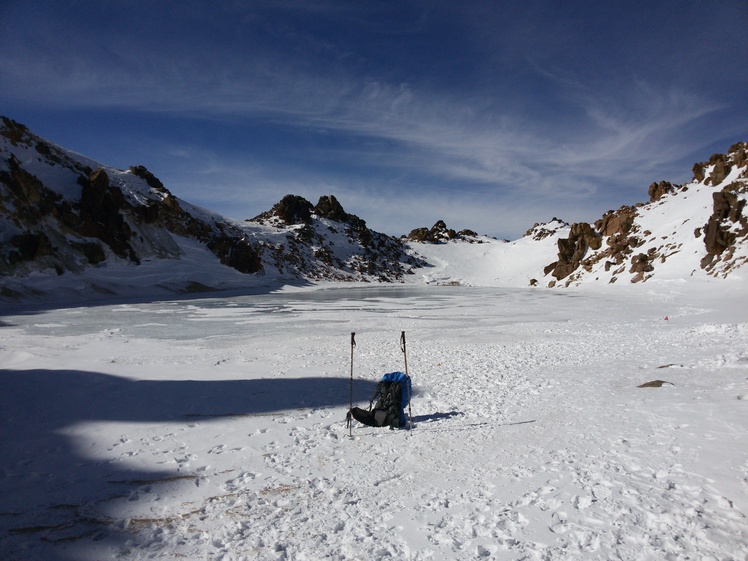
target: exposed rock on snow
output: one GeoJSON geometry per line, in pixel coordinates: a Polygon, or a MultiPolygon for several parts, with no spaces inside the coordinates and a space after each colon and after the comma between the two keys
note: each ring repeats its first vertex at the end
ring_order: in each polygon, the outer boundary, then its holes
{"type": "Polygon", "coordinates": [[[402,280],[405,274],[412,274],[412,268],[426,264],[422,259],[407,253],[401,241],[368,228],[365,221],[355,215],[347,213],[333,195],[321,196],[316,207],[304,198],[294,195],[287,195],[270,210],[246,222],[245,229],[261,249],[266,267],[274,269],[278,274],[316,280],[351,281],[367,282],[371,281],[390,282],[402,280]]]}
{"type": "Polygon", "coordinates": [[[525,233],[525,237],[536,241],[540,241],[557,234],[560,230],[569,228],[569,224],[555,217],[550,222],[544,223],[537,223],[525,233]]]}
{"type": "Polygon", "coordinates": [[[665,280],[729,276],[748,262],[748,219],[744,214],[748,193],[748,168],[745,143],[734,144],[727,154],[717,154],[693,167],[694,181],[684,186],[662,181],[649,185],[649,202],[610,211],[593,224],[581,222],[571,226],[557,219],[531,227],[523,238],[514,242],[500,241],[468,230],[454,231],[440,219],[430,228],[416,228],[400,240],[371,230],[362,218],[346,212],[334,195],[321,196],[316,205],[290,193],[268,211],[241,224],[179,200],[143,165],[119,171],[47,142],[13,120],[3,117],[0,129],[0,290],[4,298],[19,299],[63,290],[81,295],[156,291],[162,293],[307,283],[320,281],[397,282],[484,286],[538,286],[544,275],[552,275],[548,287],[594,283],[611,284],[621,279],[636,283],[656,277],[665,280]]]}
{"type": "Polygon", "coordinates": [[[552,268],[550,271],[554,277],[560,280],[566,277],[573,271],[577,269],[589,249],[596,250],[601,247],[601,237],[592,228],[588,223],[576,223],[571,226],[569,237],[565,239],[559,239],[557,243],[559,248],[558,261],[547,267],[552,268]]]}
{"type": "MultiPolygon", "coordinates": [[[[708,162],[694,164],[694,180],[688,185],[674,185],[665,181],[651,184],[649,190],[650,202],[633,207],[623,205],[618,211],[610,211],[594,224],[594,232],[586,225],[573,225],[568,239],[559,241],[558,261],[546,266],[544,272],[552,275],[558,280],[566,279],[563,286],[591,282],[615,282],[621,277],[627,277],[630,282],[643,282],[656,276],[665,279],[679,278],[684,279],[698,274],[725,277],[748,262],[748,218],[744,214],[748,191],[748,167],[746,163],[745,143],[738,143],[729,148],[728,154],[714,154],[708,162]],[[595,236],[601,236],[605,242],[596,247],[595,236]]],[[[550,281],[549,286],[555,286],[557,281],[550,281]]]]}
{"type": "Polygon", "coordinates": [[[655,202],[659,200],[666,194],[673,192],[674,186],[670,182],[664,181],[658,182],[653,182],[648,189],[648,193],[650,197],[650,202],[655,202]]]}
{"type": "Polygon", "coordinates": [[[432,244],[445,243],[449,241],[456,240],[466,241],[472,243],[480,243],[482,242],[477,233],[471,230],[465,229],[458,232],[447,227],[446,223],[442,220],[438,220],[430,229],[423,227],[414,229],[405,237],[408,241],[420,243],[428,243],[432,244]]]}
{"type": "Polygon", "coordinates": [[[641,384],[636,387],[640,388],[659,388],[665,385],[675,385],[670,382],[657,379],[659,380],[655,380],[641,384]]]}
{"type": "MultiPolygon", "coordinates": [[[[414,267],[426,264],[416,256],[406,254],[403,242],[368,229],[364,220],[345,211],[334,196],[322,196],[316,207],[298,195],[288,195],[269,211],[241,225],[177,199],[145,166],[131,166],[127,172],[99,164],[43,140],[13,120],[3,117],[0,133],[0,273],[7,280],[2,287],[4,297],[19,298],[30,294],[27,281],[30,275],[55,276],[67,274],[67,285],[77,285],[76,292],[95,283],[83,277],[73,282],[69,274],[92,274],[109,286],[103,292],[119,292],[131,283],[181,292],[200,287],[207,289],[249,286],[259,281],[242,276],[259,273],[265,283],[279,277],[288,280],[398,281],[414,267]],[[133,272],[132,267],[149,264],[148,271],[133,272]],[[242,275],[219,270],[222,265],[242,275]],[[158,273],[152,265],[165,262],[158,273]],[[128,266],[126,273],[115,269],[128,266]]],[[[38,283],[52,285],[43,277],[38,283]]]]}
{"type": "Polygon", "coordinates": [[[194,239],[202,244],[225,265],[243,273],[255,273],[263,270],[259,255],[248,242],[244,232],[221,218],[180,202],[143,165],[124,171],[99,165],[44,141],[16,122],[4,117],[0,130],[0,234],[3,244],[0,260],[0,273],[22,277],[34,273],[79,273],[88,267],[121,262],[137,265],[152,259],[181,259],[185,253],[173,235],[194,239]]]}

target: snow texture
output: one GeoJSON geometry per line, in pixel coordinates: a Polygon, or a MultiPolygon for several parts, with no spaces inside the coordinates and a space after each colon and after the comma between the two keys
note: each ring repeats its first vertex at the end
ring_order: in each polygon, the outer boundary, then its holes
{"type": "Polygon", "coordinates": [[[244,296],[161,300],[133,299],[86,307],[5,310],[1,317],[0,369],[0,557],[4,560],[198,559],[215,560],[444,560],[746,559],[748,535],[748,289],[726,279],[714,284],[657,282],[605,290],[414,286],[381,286],[294,290],[244,296]],[[408,369],[414,381],[412,432],[354,426],[351,438],[343,420],[349,405],[351,361],[350,332],[357,332],[353,351],[354,405],[365,406],[381,373],[405,368],[399,342],[402,330],[407,333],[408,369]],[[660,387],[637,387],[661,379],[660,387]]]}

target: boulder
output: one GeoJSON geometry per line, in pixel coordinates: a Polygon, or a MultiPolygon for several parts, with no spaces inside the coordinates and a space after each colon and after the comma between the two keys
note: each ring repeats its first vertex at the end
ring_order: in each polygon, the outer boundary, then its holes
{"type": "Polygon", "coordinates": [[[602,219],[595,222],[595,227],[602,236],[628,235],[633,225],[636,214],[636,208],[628,206],[624,206],[616,211],[609,211],[603,215],[602,219]]]}
{"type": "Polygon", "coordinates": [[[670,182],[664,181],[660,181],[659,183],[653,182],[648,189],[648,193],[650,197],[650,202],[655,202],[661,199],[665,194],[673,192],[674,186],[670,182]]]}
{"type": "Polygon", "coordinates": [[[631,266],[629,272],[633,274],[652,272],[654,268],[651,263],[649,255],[644,253],[640,253],[631,258],[631,266]]]}
{"type": "Polygon", "coordinates": [[[729,165],[723,160],[718,160],[715,164],[713,169],[708,178],[707,183],[711,183],[712,185],[716,186],[723,182],[725,178],[729,173],[731,169],[729,165]]]}
{"type": "Polygon", "coordinates": [[[703,182],[704,180],[704,173],[703,175],[704,168],[703,170],[704,166],[702,163],[695,163],[693,167],[693,172],[694,180],[698,182],[703,182]]]}
{"type": "Polygon", "coordinates": [[[661,387],[666,384],[671,385],[675,385],[672,383],[667,381],[661,380],[652,380],[654,381],[647,382],[637,386],[639,388],[657,388],[661,387]]]}

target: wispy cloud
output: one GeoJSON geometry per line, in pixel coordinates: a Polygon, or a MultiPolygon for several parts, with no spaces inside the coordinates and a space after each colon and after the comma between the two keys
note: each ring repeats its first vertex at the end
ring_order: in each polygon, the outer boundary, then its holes
{"type": "MultiPolygon", "coordinates": [[[[192,195],[204,181],[215,181],[211,194],[218,201],[260,199],[295,190],[301,195],[321,188],[348,196],[365,210],[377,209],[395,193],[423,216],[432,211],[438,217],[469,215],[495,232],[533,212],[540,214],[595,212],[611,206],[612,190],[643,189],[654,173],[669,172],[705,141],[698,136],[703,122],[726,108],[723,102],[695,89],[686,90],[680,81],[655,80],[637,75],[636,68],[595,68],[594,80],[586,66],[550,65],[550,51],[568,43],[568,51],[580,52],[585,38],[555,27],[547,17],[537,37],[509,29],[498,39],[489,33],[517,10],[498,16],[487,3],[480,18],[464,18],[453,25],[472,38],[471,49],[485,58],[474,62],[473,77],[464,77],[453,66],[443,72],[455,80],[414,74],[393,59],[375,60],[376,48],[357,49],[350,36],[398,37],[394,46],[425,33],[430,19],[447,10],[446,4],[435,4],[435,15],[409,5],[410,15],[391,30],[377,17],[379,5],[366,3],[356,9],[336,3],[301,3],[294,12],[296,26],[284,19],[291,3],[220,4],[206,22],[199,4],[188,3],[169,19],[141,12],[138,27],[107,18],[105,7],[90,30],[66,14],[17,9],[33,19],[33,25],[0,24],[0,79],[4,85],[0,98],[50,107],[125,110],[147,119],[149,114],[243,130],[279,129],[289,140],[272,159],[263,160],[247,145],[245,158],[224,152],[224,145],[205,149],[199,159],[184,156],[201,147],[166,135],[158,147],[166,151],[162,164],[192,195]],[[321,33],[319,26],[352,26],[348,33],[321,33]],[[314,10],[313,25],[298,25],[299,18],[310,16],[314,10]],[[474,79],[499,74],[501,79],[474,79]]],[[[520,30],[531,31],[538,5],[523,13],[520,30]]],[[[395,207],[389,214],[407,213],[395,207]]]]}

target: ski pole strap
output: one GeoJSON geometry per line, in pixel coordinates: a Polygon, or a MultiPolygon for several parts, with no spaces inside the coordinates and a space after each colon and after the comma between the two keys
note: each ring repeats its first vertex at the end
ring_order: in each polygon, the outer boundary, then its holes
{"type": "Polygon", "coordinates": [[[401,336],[400,343],[402,352],[405,353],[406,351],[406,346],[405,331],[403,331],[401,332],[401,336]]]}
{"type": "Polygon", "coordinates": [[[351,335],[351,346],[352,348],[356,347],[355,336],[355,332],[352,332],[351,335]]]}

